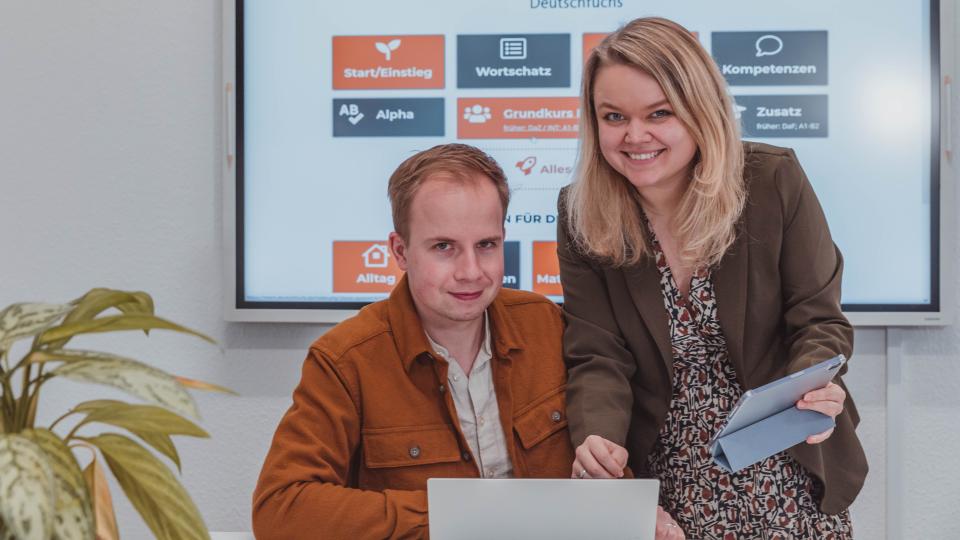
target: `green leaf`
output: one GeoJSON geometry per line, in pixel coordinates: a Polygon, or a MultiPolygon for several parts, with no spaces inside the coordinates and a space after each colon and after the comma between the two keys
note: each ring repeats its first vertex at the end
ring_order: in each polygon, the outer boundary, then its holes
{"type": "MultiPolygon", "coordinates": [[[[91,319],[108,309],[115,308],[126,314],[139,314],[154,315],[154,303],[149,294],[142,292],[133,292],[121,291],[103,288],[96,288],[91,290],[82,297],[71,302],[75,307],[64,319],[62,324],[68,324],[91,319]]],[[[68,342],[69,337],[50,344],[50,348],[61,348],[68,342]]]]}
{"type": "Polygon", "coordinates": [[[51,326],[65,314],[72,310],[74,306],[67,304],[19,303],[11,305],[0,311],[0,350],[7,350],[14,340],[35,335],[45,330],[51,326]]]}
{"type": "Polygon", "coordinates": [[[109,433],[84,440],[99,447],[109,467],[132,504],[138,511],[158,540],[209,540],[209,535],[199,512],[189,495],[170,470],[151,453],[140,445],[125,436],[109,433]]]}
{"type": "Polygon", "coordinates": [[[163,433],[139,432],[133,432],[139,437],[159,452],[167,457],[176,465],[178,472],[182,472],[180,458],[172,439],[170,436],[163,433]]]}
{"type": "Polygon", "coordinates": [[[49,328],[41,334],[38,340],[41,345],[48,345],[68,339],[80,334],[133,330],[166,329],[194,335],[212,343],[216,343],[213,339],[203,334],[172,322],[152,315],[140,314],[122,314],[102,317],[65,324],[49,328]]]}
{"type": "Polygon", "coordinates": [[[56,483],[53,471],[43,450],[35,443],[26,437],[16,434],[0,435],[0,518],[10,533],[20,540],[47,540],[52,534],[56,487],[56,483]]]}
{"type": "Polygon", "coordinates": [[[56,434],[46,429],[25,430],[22,434],[37,444],[46,455],[56,480],[57,485],[53,526],[54,540],[94,540],[95,526],[89,495],[82,472],[72,452],[56,434]]]}
{"type": "Polygon", "coordinates": [[[104,407],[119,404],[126,404],[126,402],[109,399],[103,399],[99,400],[93,400],[82,402],[73,407],[73,410],[77,412],[89,412],[104,407]]]}
{"type": "Polygon", "coordinates": [[[64,323],[70,323],[91,319],[102,312],[110,308],[115,308],[126,314],[141,314],[154,315],[154,304],[150,295],[140,291],[123,291],[104,288],[96,288],[91,290],[82,297],[74,301],[76,308],[64,319],[64,323]]]}
{"type": "Polygon", "coordinates": [[[208,433],[192,422],[163,408],[149,405],[135,405],[113,400],[98,400],[79,404],[74,410],[89,413],[84,422],[101,422],[123,428],[133,433],[173,461],[179,470],[181,465],[178,454],[170,435],[185,435],[197,437],[208,437],[208,433]]]}
{"type": "Polygon", "coordinates": [[[86,420],[92,422],[106,423],[132,431],[139,431],[161,433],[172,435],[186,435],[196,437],[208,437],[208,433],[192,422],[161,407],[150,405],[136,405],[119,402],[102,405],[94,409],[87,415],[86,420]]]}
{"type": "Polygon", "coordinates": [[[109,385],[129,393],[148,402],[166,407],[184,416],[195,418],[199,417],[195,403],[187,391],[170,374],[138,361],[109,354],[90,351],[63,350],[59,351],[43,351],[41,361],[59,360],[67,362],[53,370],[51,374],[83,382],[90,382],[109,385]]]}

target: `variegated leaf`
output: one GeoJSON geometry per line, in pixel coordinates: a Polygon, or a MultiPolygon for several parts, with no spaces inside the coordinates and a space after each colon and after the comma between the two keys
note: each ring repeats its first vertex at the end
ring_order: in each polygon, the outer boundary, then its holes
{"type": "Polygon", "coordinates": [[[119,540],[118,528],[108,483],[101,464],[94,450],[94,458],[83,471],[84,477],[92,498],[96,527],[96,540],[119,540]]]}
{"type": "Polygon", "coordinates": [[[57,486],[53,527],[53,540],[94,540],[95,526],[89,496],[81,470],[72,452],[57,435],[46,429],[25,430],[22,434],[37,444],[44,452],[56,478],[57,486]]]}
{"type": "Polygon", "coordinates": [[[198,390],[217,392],[235,395],[239,395],[238,393],[228,388],[214,384],[178,376],[174,376],[175,380],[185,387],[198,390]]]}
{"type": "Polygon", "coordinates": [[[47,540],[51,535],[53,523],[56,483],[53,471],[42,449],[29,439],[17,434],[0,434],[0,516],[8,531],[20,540],[47,540]]]}
{"type": "Polygon", "coordinates": [[[138,361],[113,355],[88,351],[64,351],[49,353],[60,359],[72,358],[50,373],[77,381],[98,383],[112,386],[146,401],[166,407],[182,415],[195,418],[199,417],[195,403],[187,391],[170,375],[165,372],[138,361]]]}
{"type": "Polygon", "coordinates": [[[6,528],[2,520],[0,520],[0,540],[17,540],[17,538],[13,536],[13,533],[6,528]]]}
{"type": "Polygon", "coordinates": [[[0,350],[6,350],[15,340],[25,337],[36,335],[50,327],[63,316],[72,310],[74,306],[67,304],[17,303],[9,306],[0,312],[0,350]]]}
{"type": "Polygon", "coordinates": [[[198,510],[189,495],[170,470],[151,453],[129,438],[116,434],[105,434],[84,440],[98,447],[104,456],[110,469],[118,481],[130,501],[140,514],[158,540],[209,540],[209,534],[198,510]]]}
{"type": "Polygon", "coordinates": [[[84,360],[98,360],[118,358],[116,355],[101,352],[75,349],[51,349],[49,350],[37,350],[31,353],[28,358],[28,362],[33,363],[42,363],[56,361],[69,363],[84,360]]]}

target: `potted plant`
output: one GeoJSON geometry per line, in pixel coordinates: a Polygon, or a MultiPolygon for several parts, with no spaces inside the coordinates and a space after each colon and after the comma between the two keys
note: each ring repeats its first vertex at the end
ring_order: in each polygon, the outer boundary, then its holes
{"type": "Polygon", "coordinates": [[[77,335],[118,331],[162,329],[185,333],[213,342],[211,338],[154,315],[153,300],[147,293],[96,288],[68,304],[15,303],[0,311],[0,540],[73,540],[114,539],[119,536],[103,464],[109,468],[130,501],[158,539],[205,539],[210,538],[197,507],[172,471],[147,446],[180,467],[180,459],[170,435],[209,436],[191,419],[198,419],[197,408],[187,389],[228,392],[225,388],[172,375],[136,360],[102,352],[69,348],[68,343],[77,335]],[[55,377],[113,386],[146,403],[131,403],[109,399],[87,401],[76,405],[49,426],[35,426],[37,407],[44,384],[55,377]],[[28,349],[15,361],[11,354],[15,341],[32,339],[28,349]],[[103,424],[126,432],[89,433],[91,424],[103,424]],[[92,458],[83,467],[77,453],[86,458],[88,451],[92,458]]]}

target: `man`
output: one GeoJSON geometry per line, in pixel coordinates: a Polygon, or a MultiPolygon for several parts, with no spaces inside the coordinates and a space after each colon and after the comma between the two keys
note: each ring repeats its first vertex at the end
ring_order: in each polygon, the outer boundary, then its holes
{"type": "Polygon", "coordinates": [[[559,308],[541,296],[522,291],[502,290],[504,221],[510,196],[503,171],[494,160],[474,147],[450,143],[423,151],[404,161],[388,181],[395,230],[389,237],[390,251],[405,274],[387,300],[374,303],[327,332],[311,346],[292,405],[280,423],[254,493],[253,526],[257,539],[332,538],[414,538],[428,535],[426,483],[430,477],[569,477],[573,459],[564,404],[565,373],[561,351],[562,323],[559,308]]]}

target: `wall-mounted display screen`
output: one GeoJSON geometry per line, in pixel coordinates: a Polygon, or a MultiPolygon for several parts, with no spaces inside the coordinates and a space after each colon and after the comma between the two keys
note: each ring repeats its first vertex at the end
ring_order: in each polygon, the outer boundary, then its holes
{"type": "Polygon", "coordinates": [[[251,0],[237,4],[236,308],[243,309],[353,309],[386,296],[401,275],[385,244],[392,225],[385,185],[395,167],[414,152],[453,140],[476,145],[497,159],[507,173],[513,196],[506,223],[504,286],[532,290],[563,301],[555,248],[556,202],[559,189],[570,182],[577,144],[579,84],[584,60],[604,36],[635,16],[654,15],[674,19],[695,33],[728,81],[745,138],[794,148],[826,212],[832,233],[844,256],[843,304],[846,311],[934,312],[939,310],[939,65],[938,2],[808,0],[775,8],[759,0],[718,2],[695,0],[654,5],[630,0],[496,0],[472,4],[435,0],[355,0],[346,4],[300,0],[251,0]]]}

